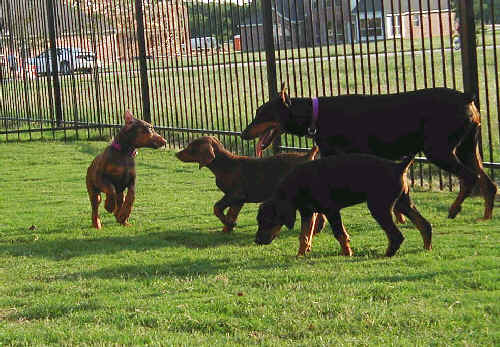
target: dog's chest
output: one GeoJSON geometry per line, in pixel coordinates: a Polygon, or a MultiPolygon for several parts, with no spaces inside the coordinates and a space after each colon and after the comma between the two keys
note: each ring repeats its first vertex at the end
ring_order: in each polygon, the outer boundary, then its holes
{"type": "Polygon", "coordinates": [[[135,169],[134,165],[119,165],[111,163],[106,165],[105,174],[109,180],[113,183],[118,190],[122,190],[129,185],[131,181],[135,176],[135,169]]]}

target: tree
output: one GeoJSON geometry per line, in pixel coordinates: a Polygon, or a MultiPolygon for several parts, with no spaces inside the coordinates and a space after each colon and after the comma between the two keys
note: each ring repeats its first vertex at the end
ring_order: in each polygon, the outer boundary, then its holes
{"type": "MultiPolygon", "coordinates": [[[[481,25],[481,18],[483,18],[484,24],[491,24],[495,23],[500,24],[500,1],[496,0],[483,0],[481,9],[481,1],[477,0],[473,0],[474,18],[475,16],[476,25],[481,25]]],[[[458,0],[452,0],[452,6],[456,11],[458,18],[459,16],[459,11],[458,0]]]]}
{"type": "MultiPolygon", "coordinates": [[[[186,43],[188,36],[189,29],[187,19],[186,9],[182,0],[172,0],[168,1],[152,0],[143,0],[143,16],[146,44],[148,54],[155,55],[180,53],[182,45],[186,43]]],[[[123,57],[137,56],[136,31],[135,1],[131,0],[67,0],[72,6],[76,7],[90,17],[97,17],[105,19],[116,31],[119,54],[123,57]]]]}
{"type": "Polygon", "coordinates": [[[218,41],[226,41],[231,39],[236,35],[240,33],[240,24],[245,22],[252,13],[260,13],[261,4],[261,0],[254,0],[251,2],[240,0],[220,2],[216,1],[210,2],[204,2],[197,0],[187,2],[190,32],[190,37],[203,37],[212,36],[216,37],[218,41]]]}

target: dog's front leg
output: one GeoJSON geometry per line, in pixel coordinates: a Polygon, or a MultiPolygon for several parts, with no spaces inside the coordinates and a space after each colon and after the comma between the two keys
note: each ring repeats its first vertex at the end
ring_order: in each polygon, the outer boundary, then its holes
{"type": "Polygon", "coordinates": [[[219,219],[224,225],[224,231],[226,231],[226,227],[234,227],[234,223],[227,218],[224,214],[224,210],[231,205],[230,198],[226,195],[214,205],[214,215],[219,218],[219,219]]]}
{"type": "Polygon", "coordinates": [[[123,191],[116,194],[116,200],[114,212],[115,217],[118,215],[123,206],[125,198],[124,192],[123,191]]]}
{"type": "Polygon", "coordinates": [[[228,223],[224,227],[223,232],[231,232],[236,225],[236,221],[239,213],[240,212],[242,207],[243,207],[243,204],[235,204],[231,205],[228,212],[227,211],[226,219],[228,223]]]}
{"type": "Polygon", "coordinates": [[[115,215],[117,222],[125,226],[129,226],[130,225],[127,221],[131,213],[133,204],[135,199],[135,180],[133,183],[129,185],[125,199],[123,202],[123,204],[120,209],[115,215]]]}
{"type": "Polygon", "coordinates": [[[111,213],[115,212],[115,208],[117,199],[117,192],[115,186],[108,180],[101,175],[103,174],[98,174],[100,175],[97,175],[96,185],[98,189],[106,194],[105,209],[110,213],[111,213]]]}
{"type": "Polygon", "coordinates": [[[312,244],[312,240],[315,228],[316,222],[316,214],[301,213],[301,233],[299,237],[300,244],[297,256],[305,256],[306,252],[310,252],[312,244]]]}

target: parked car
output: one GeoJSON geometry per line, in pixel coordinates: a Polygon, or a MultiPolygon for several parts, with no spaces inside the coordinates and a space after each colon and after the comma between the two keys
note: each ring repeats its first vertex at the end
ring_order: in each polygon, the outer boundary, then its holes
{"type": "MultiPolygon", "coordinates": [[[[92,52],[83,50],[79,48],[67,47],[58,47],[56,50],[58,71],[62,74],[69,74],[73,72],[83,72],[90,73],[95,69],[101,67],[101,63],[97,59],[96,55],[92,52]]],[[[52,72],[52,62],[50,54],[48,50],[29,60],[29,62],[35,66],[38,75],[43,75],[52,72]]]]}
{"type": "Polygon", "coordinates": [[[220,48],[219,47],[218,43],[215,37],[199,37],[195,38],[191,38],[190,41],[191,49],[194,50],[216,49],[220,48]]]}

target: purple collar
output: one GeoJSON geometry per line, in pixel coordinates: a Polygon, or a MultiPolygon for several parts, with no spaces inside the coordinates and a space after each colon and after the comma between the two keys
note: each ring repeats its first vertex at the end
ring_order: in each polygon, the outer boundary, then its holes
{"type": "Polygon", "coordinates": [[[318,119],[319,113],[319,101],[317,97],[313,97],[315,98],[312,98],[312,118],[310,127],[308,128],[308,132],[309,136],[313,137],[315,136],[317,132],[317,128],[316,124],[318,119]]]}
{"type": "MultiPolygon", "coordinates": [[[[122,147],[121,144],[120,144],[114,140],[111,145],[114,149],[120,152],[122,151],[122,147]]],[[[137,154],[138,152],[136,148],[131,147],[128,152],[128,155],[132,158],[134,158],[137,154]]]]}

